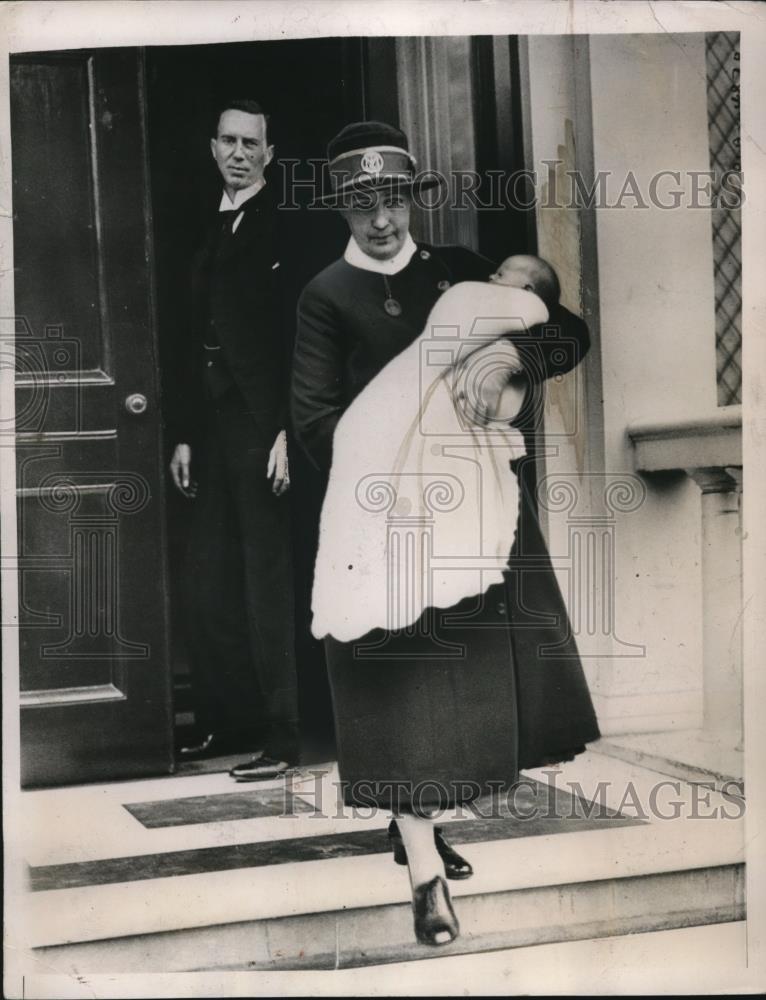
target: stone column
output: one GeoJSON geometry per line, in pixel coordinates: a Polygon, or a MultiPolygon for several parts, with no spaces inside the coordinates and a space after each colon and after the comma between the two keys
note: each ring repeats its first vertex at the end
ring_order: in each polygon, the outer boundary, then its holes
{"type": "Polygon", "coordinates": [[[742,734],[742,539],[740,507],[742,468],[705,467],[689,469],[688,473],[701,489],[703,609],[702,624],[703,632],[704,730],[719,737],[724,733],[733,733],[735,743],[740,746],[742,734]]]}

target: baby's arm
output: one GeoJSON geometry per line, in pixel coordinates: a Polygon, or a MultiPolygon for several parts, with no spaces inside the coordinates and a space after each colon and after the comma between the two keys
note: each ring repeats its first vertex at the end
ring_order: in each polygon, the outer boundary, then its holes
{"type": "MultiPolygon", "coordinates": [[[[460,335],[461,339],[460,360],[455,366],[454,398],[467,420],[483,425],[493,422],[507,422],[516,417],[523,405],[526,394],[526,378],[512,379],[524,370],[522,356],[510,337],[548,319],[548,309],[536,294],[514,287],[497,284],[466,283],[454,287],[455,297],[442,316],[461,317],[460,335]]],[[[448,292],[437,305],[444,303],[448,292]]]]}
{"type": "Polygon", "coordinates": [[[524,370],[517,349],[510,341],[501,338],[477,349],[456,371],[454,394],[456,404],[469,421],[483,425],[493,422],[508,422],[516,416],[522,407],[526,392],[526,379],[512,379],[524,370]]]}

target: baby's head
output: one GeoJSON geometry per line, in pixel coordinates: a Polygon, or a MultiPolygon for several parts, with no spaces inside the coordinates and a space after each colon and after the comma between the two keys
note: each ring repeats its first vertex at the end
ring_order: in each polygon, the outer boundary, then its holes
{"type": "Polygon", "coordinates": [[[560,286],[556,273],[546,261],[533,255],[512,255],[502,262],[495,273],[489,277],[489,282],[525,289],[533,292],[539,296],[550,311],[559,302],[560,286]]]}

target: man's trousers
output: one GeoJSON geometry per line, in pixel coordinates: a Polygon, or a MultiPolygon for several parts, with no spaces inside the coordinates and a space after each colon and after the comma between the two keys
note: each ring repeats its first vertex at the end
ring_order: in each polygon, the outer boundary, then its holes
{"type": "Polygon", "coordinates": [[[188,636],[198,722],[203,732],[215,732],[242,741],[244,746],[263,747],[269,756],[295,761],[298,753],[298,720],[294,636],[294,602],[288,496],[276,497],[266,473],[271,441],[265,441],[236,387],[208,404],[206,438],[202,455],[192,454],[192,467],[199,480],[187,562],[188,636]]]}

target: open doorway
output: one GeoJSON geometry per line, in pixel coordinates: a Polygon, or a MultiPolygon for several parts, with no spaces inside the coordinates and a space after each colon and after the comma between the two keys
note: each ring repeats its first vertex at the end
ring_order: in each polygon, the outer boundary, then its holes
{"type": "MultiPolygon", "coordinates": [[[[370,113],[365,83],[370,59],[386,58],[393,40],[318,39],[154,48],[146,50],[146,106],[155,251],[160,367],[165,383],[184,350],[188,328],[189,270],[192,255],[202,241],[220,200],[220,179],[209,151],[215,111],[222,100],[253,97],[270,113],[269,141],[275,145],[275,156],[266,173],[267,181],[282,191],[288,178],[306,181],[312,176],[307,162],[324,158],[328,139],[346,123],[370,113]]],[[[310,595],[323,483],[297,445],[289,446],[296,599],[296,650],[304,759],[326,758],[333,750],[332,713],[322,645],[310,636],[310,595]]],[[[292,339],[296,300],[308,279],[341,254],[346,240],[344,223],[333,211],[307,209],[315,193],[308,184],[291,188],[293,209],[280,211],[281,242],[288,250],[281,269],[285,297],[286,335],[292,339]]],[[[167,506],[171,608],[171,650],[177,747],[188,741],[194,719],[190,676],[184,642],[182,575],[191,504],[171,488],[167,506]]],[[[176,442],[164,440],[166,466],[176,442]]],[[[391,116],[391,106],[380,108],[377,113],[391,116]]]]}

